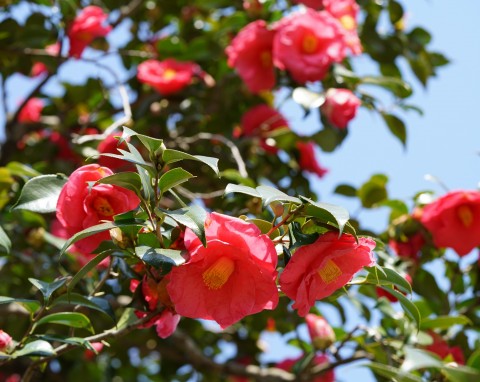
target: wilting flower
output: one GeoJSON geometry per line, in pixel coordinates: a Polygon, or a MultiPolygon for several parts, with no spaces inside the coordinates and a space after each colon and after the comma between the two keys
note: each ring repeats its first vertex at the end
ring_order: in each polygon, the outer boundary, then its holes
{"type": "Polygon", "coordinates": [[[108,16],[99,6],[87,6],[77,15],[66,32],[70,42],[69,56],[77,58],[81,57],[84,50],[95,38],[104,37],[112,30],[111,26],[104,26],[105,21],[107,20],[108,16]]]}
{"type": "Polygon", "coordinates": [[[8,349],[12,342],[12,337],[7,333],[0,329],[0,351],[4,352],[8,349]]]}
{"type": "Polygon", "coordinates": [[[341,89],[331,88],[327,90],[325,97],[325,101],[321,108],[322,112],[330,123],[338,128],[346,128],[349,122],[354,118],[361,103],[360,99],[351,91],[347,89],[341,89]]]}
{"type": "Polygon", "coordinates": [[[323,11],[317,12],[309,8],[304,12],[296,12],[279,21],[276,25],[273,46],[273,61],[278,68],[289,71],[295,81],[301,83],[322,80],[333,63],[342,61],[346,56],[347,48],[344,31],[340,23],[330,13],[323,11]]]}
{"type": "Polygon", "coordinates": [[[288,128],[288,123],[282,114],[273,108],[265,104],[261,104],[251,108],[242,116],[241,125],[241,131],[239,135],[244,135],[250,137],[259,137],[261,141],[261,145],[267,152],[275,153],[279,150],[274,146],[268,144],[268,134],[272,131],[281,128],[288,128]]]}
{"type": "Polygon", "coordinates": [[[302,246],[296,251],[280,276],[280,285],[283,292],[295,302],[292,307],[298,310],[299,316],[305,316],[316,301],[327,297],[348,283],[356,272],[360,271],[365,266],[373,266],[375,262],[372,251],[376,243],[370,238],[358,238],[358,244],[352,235],[343,234],[338,238],[338,233],[328,232],[320,236],[313,244],[302,246]]]}
{"type": "Polygon", "coordinates": [[[278,302],[278,291],[275,283],[277,256],[273,242],[253,224],[239,219],[216,213],[211,213],[205,223],[207,246],[203,246],[193,232],[187,229],[185,236],[185,244],[190,257],[185,264],[174,268],[169,275],[170,280],[167,289],[176,310],[181,316],[214,320],[224,328],[233,324],[248,315],[254,314],[266,309],[274,309],[278,302]]]}
{"type": "MultiPolygon", "coordinates": [[[[335,375],[333,370],[329,370],[324,373],[315,377],[310,381],[315,382],[335,382],[335,375]]],[[[301,358],[301,357],[294,359],[287,359],[275,365],[275,367],[283,370],[291,372],[294,366],[301,358]]],[[[329,360],[326,355],[320,354],[322,355],[316,355],[313,361],[313,365],[317,365],[328,364],[329,360]]]]}
{"type": "Polygon", "coordinates": [[[438,334],[432,331],[427,333],[433,338],[433,343],[425,347],[425,349],[433,353],[438,355],[442,360],[448,357],[451,357],[457,363],[461,365],[465,365],[465,360],[463,352],[460,346],[456,346],[450,347],[446,341],[438,334]]]}
{"type": "MultiPolygon", "coordinates": [[[[31,75],[35,77],[40,75],[44,73],[48,73],[48,69],[46,65],[42,62],[35,62],[31,70],[31,75]]],[[[55,43],[45,47],[45,52],[49,55],[53,56],[57,56],[59,53],[60,48],[60,44],[59,43],[55,43]]]]}
{"type": "Polygon", "coordinates": [[[480,245],[480,192],[476,191],[462,191],[451,191],[425,207],[424,207],[420,220],[423,225],[429,230],[432,235],[435,246],[441,248],[447,247],[452,248],[461,256],[468,254],[471,250],[480,245]]]}
{"type": "MultiPolygon", "coordinates": [[[[118,137],[118,133],[112,133],[100,142],[97,149],[100,154],[115,154],[119,155],[120,153],[118,149],[126,150],[127,146],[125,142],[119,144],[119,140],[114,137],[118,137]]],[[[131,169],[132,165],[128,162],[124,160],[112,157],[102,155],[98,158],[98,162],[100,166],[108,167],[114,171],[125,169],[131,169]]]]}
{"type": "Polygon", "coordinates": [[[228,57],[228,65],[236,69],[237,72],[251,92],[256,93],[272,89],[275,85],[275,76],[272,58],[272,51],[274,31],[268,29],[265,21],[261,20],[257,20],[249,24],[241,30],[226,49],[226,53],[228,57]]]}
{"type": "MultiPolygon", "coordinates": [[[[135,209],[140,202],[139,198],[131,191],[115,185],[105,184],[91,184],[102,178],[114,174],[110,169],[93,164],[81,167],[73,172],[61,190],[57,204],[56,215],[61,224],[66,230],[69,237],[89,227],[99,224],[103,221],[111,221],[114,215],[135,209]]],[[[75,243],[78,250],[84,253],[91,253],[103,240],[110,240],[110,232],[104,231],[85,238],[75,243]]]]}
{"type": "Polygon", "coordinates": [[[21,110],[18,115],[18,121],[22,123],[37,123],[40,121],[43,108],[43,103],[41,99],[37,98],[30,98],[21,110]]]}
{"type": "Polygon", "coordinates": [[[141,82],[147,84],[163,95],[167,95],[179,92],[180,91],[191,83],[194,75],[200,75],[202,71],[196,63],[190,62],[181,62],[171,58],[161,61],[150,59],[138,65],[137,79],[141,82]]]}
{"type": "Polygon", "coordinates": [[[332,345],[335,341],[336,337],[334,332],[332,328],[329,324],[323,317],[313,314],[307,314],[305,318],[307,325],[308,331],[313,344],[315,348],[323,351],[332,345]]]}
{"type": "Polygon", "coordinates": [[[299,165],[302,170],[310,172],[316,174],[321,177],[329,171],[325,168],[321,167],[316,159],[315,154],[315,144],[312,142],[305,142],[297,141],[297,147],[299,151],[299,165]]]}

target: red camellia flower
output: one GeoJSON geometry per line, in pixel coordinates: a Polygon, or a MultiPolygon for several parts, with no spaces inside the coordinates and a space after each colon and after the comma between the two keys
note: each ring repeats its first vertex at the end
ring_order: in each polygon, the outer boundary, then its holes
{"type": "Polygon", "coordinates": [[[350,281],[354,274],[366,266],[371,266],[375,264],[372,251],[375,247],[375,243],[372,239],[364,238],[359,238],[357,243],[354,237],[348,234],[342,234],[339,239],[337,232],[329,232],[320,236],[314,243],[300,247],[288,263],[280,277],[280,285],[283,292],[295,302],[292,307],[298,311],[299,316],[305,316],[316,301],[327,297],[350,281]]]}
{"type": "Polygon", "coordinates": [[[321,177],[326,174],[328,170],[320,166],[315,157],[315,144],[312,142],[305,142],[297,141],[297,147],[299,151],[299,165],[302,170],[314,173],[321,177]]]}
{"type": "Polygon", "coordinates": [[[161,61],[150,59],[138,65],[137,79],[141,82],[147,84],[163,95],[167,95],[179,92],[180,91],[191,83],[194,75],[200,75],[202,71],[198,65],[192,62],[180,62],[169,57],[168,59],[161,61]]]}
{"type": "Polygon", "coordinates": [[[32,98],[28,100],[28,101],[21,110],[18,116],[18,121],[22,123],[37,123],[40,121],[43,108],[43,103],[41,99],[37,98],[32,98]]]}
{"type": "Polygon", "coordinates": [[[394,239],[389,240],[389,245],[394,252],[400,257],[406,259],[410,259],[414,261],[418,261],[418,253],[421,249],[425,243],[425,239],[422,233],[418,232],[407,238],[406,241],[392,240],[394,239]]]}
{"type": "Polygon", "coordinates": [[[321,9],[323,6],[323,0],[293,0],[294,3],[302,4],[313,9],[321,9]]]}
{"type": "MultiPolygon", "coordinates": [[[[291,372],[294,366],[301,358],[301,357],[294,359],[287,359],[275,365],[275,367],[283,370],[291,372]]],[[[318,376],[317,376],[310,381],[314,382],[335,382],[335,375],[333,370],[330,370],[318,376]]],[[[313,365],[321,365],[329,362],[328,356],[322,354],[320,355],[316,355],[313,361],[313,365]]]]}
{"type": "MultiPolygon", "coordinates": [[[[44,73],[48,73],[48,69],[46,65],[42,62],[36,62],[32,67],[31,71],[31,75],[35,77],[40,75],[44,73]]],[[[45,52],[50,55],[53,56],[57,56],[59,53],[60,48],[60,44],[58,43],[54,43],[56,44],[52,44],[45,47],[45,52]]]]}
{"type": "Polygon", "coordinates": [[[105,26],[103,25],[109,16],[98,6],[87,6],[77,15],[68,29],[67,33],[70,43],[69,56],[77,58],[81,57],[84,50],[95,38],[104,37],[112,30],[111,26],[105,26]]]}
{"type": "Polygon", "coordinates": [[[193,232],[187,229],[185,236],[185,244],[190,257],[185,264],[174,268],[169,275],[170,280],[167,289],[176,310],[181,316],[214,320],[224,328],[233,324],[248,315],[254,314],[266,309],[274,309],[278,302],[278,293],[275,281],[276,275],[277,256],[274,245],[267,235],[262,234],[257,226],[239,219],[216,213],[211,213],[205,223],[207,246],[203,246],[193,232]]]}
{"type": "MultiPolygon", "coordinates": [[[[118,133],[112,133],[99,143],[97,149],[100,154],[110,153],[111,154],[121,154],[117,149],[127,150],[127,146],[125,142],[119,143],[118,139],[114,138],[119,136],[118,133]]],[[[101,155],[98,159],[99,166],[107,167],[115,171],[122,169],[132,169],[133,165],[121,159],[101,155]]]]}
{"type": "Polygon", "coordinates": [[[5,352],[12,342],[12,337],[7,333],[0,329],[0,351],[5,352]]]}
{"type": "Polygon", "coordinates": [[[260,104],[250,109],[242,116],[241,125],[241,130],[240,134],[233,134],[237,137],[242,134],[249,137],[260,137],[261,141],[261,146],[267,151],[271,153],[275,153],[279,150],[275,146],[269,145],[267,139],[269,133],[274,130],[281,128],[289,128],[288,123],[282,114],[273,108],[265,104],[260,104]]]}
{"type": "MultiPolygon", "coordinates": [[[[90,184],[102,178],[113,174],[112,170],[95,164],[80,167],[72,173],[60,193],[56,209],[56,216],[70,237],[76,233],[89,227],[99,224],[103,221],[111,221],[114,215],[136,209],[141,200],[131,191],[111,184],[90,184]]],[[[91,253],[103,240],[110,240],[110,233],[106,231],[85,238],[75,243],[78,250],[84,253],[91,253]]]]}
{"type": "Polygon", "coordinates": [[[104,345],[102,342],[92,342],[91,344],[95,351],[88,349],[85,350],[84,355],[85,359],[91,361],[89,360],[93,360],[103,349],[104,345]]]}
{"type": "Polygon", "coordinates": [[[278,68],[289,71],[295,81],[301,83],[322,80],[333,63],[342,61],[346,56],[347,47],[344,30],[339,21],[326,11],[317,12],[307,7],[306,12],[296,12],[279,21],[275,27],[276,31],[273,44],[273,61],[278,68]]]}
{"type": "Polygon", "coordinates": [[[323,351],[332,345],[335,341],[336,337],[334,332],[332,328],[329,324],[323,317],[313,314],[307,314],[305,318],[307,325],[308,331],[313,344],[315,348],[323,351]]]}
{"type": "Polygon", "coordinates": [[[336,127],[341,129],[346,128],[349,122],[354,118],[361,103],[360,99],[355,96],[353,92],[347,89],[340,89],[332,88],[327,90],[325,97],[325,101],[321,108],[322,112],[330,123],[336,127]]]}
{"type": "Polygon", "coordinates": [[[442,248],[446,247],[452,248],[461,256],[466,255],[476,247],[480,245],[480,192],[476,191],[452,191],[441,197],[432,203],[424,207],[420,220],[425,227],[429,230],[432,235],[435,246],[442,248]]]}
{"type": "Polygon", "coordinates": [[[272,58],[272,49],[273,45],[274,31],[268,29],[265,20],[258,20],[249,24],[241,30],[226,49],[226,53],[228,57],[228,65],[235,69],[246,85],[253,94],[272,89],[275,85],[275,76],[272,58]]]}
{"type": "Polygon", "coordinates": [[[433,353],[438,355],[442,360],[450,356],[457,363],[461,365],[465,365],[465,360],[463,352],[460,346],[456,346],[450,347],[446,341],[438,334],[432,331],[431,330],[428,334],[433,338],[433,343],[425,347],[425,349],[433,353]]]}
{"type": "Polygon", "coordinates": [[[333,16],[339,20],[346,32],[346,42],[353,54],[358,55],[363,51],[357,32],[357,16],[360,9],[359,5],[357,4],[355,0],[323,0],[323,5],[326,11],[333,15],[333,16]]]}

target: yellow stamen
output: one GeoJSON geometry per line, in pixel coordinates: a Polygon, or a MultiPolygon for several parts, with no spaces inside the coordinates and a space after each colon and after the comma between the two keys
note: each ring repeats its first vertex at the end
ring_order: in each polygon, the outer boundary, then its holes
{"type": "Polygon", "coordinates": [[[318,39],[312,34],[308,34],[310,35],[305,36],[303,40],[302,45],[303,52],[309,54],[313,53],[317,50],[318,44],[318,39]]]}
{"type": "Polygon", "coordinates": [[[217,290],[221,288],[226,283],[233,272],[235,268],[235,264],[233,260],[228,257],[223,256],[214,262],[207,270],[203,272],[202,277],[204,282],[208,289],[217,290]]]}
{"type": "Polygon", "coordinates": [[[176,75],[176,71],[172,69],[166,69],[163,74],[163,78],[166,80],[170,80],[174,78],[176,75]]]}
{"type": "Polygon", "coordinates": [[[108,217],[114,215],[114,211],[109,202],[106,198],[99,196],[100,197],[96,197],[93,203],[93,207],[97,212],[99,214],[103,216],[108,217]]]}
{"type": "Polygon", "coordinates": [[[474,218],[472,210],[469,206],[465,205],[461,205],[457,210],[457,214],[460,219],[465,227],[467,228],[471,226],[473,222],[474,218]]]}
{"type": "Polygon", "coordinates": [[[260,59],[261,63],[264,68],[268,68],[272,66],[272,56],[270,52],[268,51],[263,51],[260,55],[260,59]]]}
{"type": "Polygon", "coordinates": [[[340,18],[340,22],[345,29],[349,31],[354,30],[356,27],[356,23],[355,19],[351,16],[350,15],[346,15],[340,18]]]}
{"type": "Polygon", "coordinates": [[[333,261],[329,259],[324,264],[320,269],[319,267],[318,271],[317,271],[323,282],[329,284],[335,281],[340,277],[342,273],[340,269],[333,261]]]}

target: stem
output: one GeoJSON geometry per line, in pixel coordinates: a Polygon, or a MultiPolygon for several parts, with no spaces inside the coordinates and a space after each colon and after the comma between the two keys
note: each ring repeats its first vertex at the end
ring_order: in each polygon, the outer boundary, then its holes
{"type": "Polygon", "coordinates": [[[301,204],[293,210],[288,213],[285,216],[279,223],[275,225],[268,231],[267,236],[271,235],[274,231],[283,225],[287,224],[288,220],[292,217],[299,213],[304,206],[305,205],[301,204]]]}

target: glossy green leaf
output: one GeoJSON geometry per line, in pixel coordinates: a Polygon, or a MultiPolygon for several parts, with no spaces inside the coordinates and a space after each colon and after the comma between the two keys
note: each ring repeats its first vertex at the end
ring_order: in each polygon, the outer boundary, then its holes
{"type": "Polygon", "coordinates": [[[374,85],[382,87],[391,91],[395,95],[401,98],[406,98],[410,96],[413,92],[411,86],[407,83],[400,79],[395,77],[378,77],[369,76],[361,78],[361,82],[364,84],[374,85]]]}
{"type": "Polygon", "coordinates": [[[380,287],[391,294],[396,297],[399,302],[409,318],[413,320],[418,328],[421,323],[421,317],[418,308],[407,298],[401,293],[389,287],[384,285],[380,285],[380,287]]]}
{"type": "Polygon", "coordinates": [[[386,187],[388,180],[386,176],[382,174],[375,174],[366,182],[359,188],[357,193],[362,203],[365,208],[371,208],[376,206],[376,204],[382,202],[388,198],[388,193],[386,187]]]}
{"type": "Polygon", "coordinates": [[[132,130],[127,127],[123,127],[122,140],[125,140],[132,136],[136,136],[153,156],[160,155],[165,148],[164,144],[162,139],[159,139],[140,134],[132,130]]]}
{"type": "Polygon", "coordinates": [[[160,273],[162,275],[168,274],[174,266],[182,265],[186,261],[181,255],[181,251],[177,250],[166,249],[160,248],[153,248],[146,246],[139,246],[135,248],[135,253],[141,260],[147,264],[152,266],[157,269],[160,273]]]}
{"type": "Polygon", "coordinates": [[[468,359],[466,365],[479,371],[480,373],[480,349],[478,349],[474,351],[468,359]]]}
{"type": "Polygon", "coordinates": [[[162,158],[165,164],[171,163],[183,160],[190,160],[199,161],[209,166],[217,175],[219,174],[218,163],[218,159],[216,158],[198,155],[192,155],[179,151],[171,149],[165,149],[162,155],[162,158]]]}
{"type": "Polygon", "coordinates": [[[33,178],[26,183],[22,189],[19,199],[13,209],[24,209],[36,212],[43,213],[53,212],[56,211],[56,206],[58,198],[63,187],[67,180],[65,176],[61,174],[55,175],[44,175],[33,178]]]}
{"type": "Polygon", "coordinates": [[[420,327],[421,330],[434,329],[448,329],[454,325],[470,325],[472,324],[471,320],[467,317],[462,315],[456,315],[454,316],[442,316],[431,318],[426,318],[422,320],[420,327]]]}
{"type": "Polygon", "coordinates": [[[175,168],[168,171],[161,176],[159,180],[159,187],[162,193],[163,193],[174,187],[186,182],[194,176],[187,171],[181,168],[175,168]]]}
{"type": "Polygon", "coordinates": [[[42,340],[36,340],[26,344],[23,348],[11,354],[12,358],[24,356],[30,356],[47,357],[56,355],[56,354],[52,346],[49,342],[42,340]]]}
{"type": "Polygon", "coordinates": [[[130,190],[134,192],[140,196],[141,192],[142,185],[140,177],[137,173],[133,172],[121,172],[99,179],[96,183],[107,184],[112,184],[130,190]]]}
{"type": "Polygon", "coordinates": [[[275,201],[291,203],[298,204],[302,204],[301,200],[296,197],[290,196],[277,189],[273,187],[267,186],[259,186],[255,189],[260,195],[262,199],[264,207],[275,201]]]}
{"type": "Polygon", "coordinates": [[[301,200],[308,203],[305,208],[305,213],[310,216],[317,218],[326,222],[331,221],[336,223],[341,234],[350,217],[348,211],[343,207],[331,204],[319,202],[316,202],[306,197],[300,196],[301,200]]]}
{"type": "Polygon", "coordinates": [[[225,191],[225,195],[232,193],[240,193],[248,195],[259,198],[261,198],[261,196],[259,192],[254,188],[242,185],[239,185],[230,183],[226,186],[225,191]]]}
{"type": "Polygon", "coordinates": [[[93,333],[94,331],[89,318],[83,314],[76,312],[62,312],[60,313],[55,313],[45,316],[40,319],[35,323],[35,327],[47,324],[58,324],[68,326],[74,328],[78,328],[85,329],[93,333]]]}
{"type": "Polygon", "coordinates": [[[33,314],[40,308],[41,304],[40,302],[36,300],[23,299],[11,298],[13,297],[0,296],[0,304],[4,304],[15,303],[19,304],[29,311],[30,314],[33,314]]]}
{"type": "Polygon", "coordinates": [[[401,367],[401,371],[405,372],[409,372],[414,370],[428,368],[442,368],[443,364],[439,359],[430,353],[426,351],[409,347],[405,347],[405,360],[401,367]]]}
{"type": "Polygon", "coordinates": [[[386,378],[393,381],[396,380],[403,382],[423,382],[423,379],[417,376],[411,374],[407,374],[392,366],[376,362],[372,362],[365,365],[369,368],[376,374],[386,378]]]}
{"type": "Polygon", "coordinates": [[[204,209],[198,206],[189,206],[184,208],[176,210],[171,211],[159,209],[160,214],[163,214],[172,219],[177,223],[185,226],[192,230],[195,234],[202,242],[205,246],[206,243],[204,226],[207,213],[204,209]]]}
{"type": "Polygon", "coordinates": [[[403,277],[393,269],[378,266],[376,267],[367,267],[365,268],[369,274],[365,279],[365,282],[369,282],[374,283],[378,285],[394,285],[402,291],[406,293],[412,293],[412,288],[409,282],[403,277]]]}
{"type": "Polygon", "coordinates": [[[81,268],[69,282],[67,288],[67,294],[71,294],[71,292],[76,284],[86,277],[87,274],[94,269],[97,265],[111,254],[108,250],[97,255],[81,268]]]}
{"type": "Polygon", "coordinates": [[[355,197],[357,196],[357,192],[356,188],[350,185],[344,184],[340,184],[335,188],[334,192],[337,194],[349,197],[355,197]]]}
{"type": "Polygon", "coordinates": [[[54,292],[65,284],[67,280],[67,278],[62,278],[58,280],[48,283],[32,278],[27,279],[43,294],[45,301],[47,305],[51,296],[54,292]]]}
{"type": "Polygon", "coordinates": [[[405,123],[399,118],[394,115],[385,113],[382,113],[382,116],[389,129],[393,135],[399,139],[401,143],[402,143],[404,147],[406,144],[407,133],[405,123]]]}
{"type": "Polygon", "coordinates": [[[52,307],[58,305],[66,304],[71,305],[77,305],[89,308],[103,313],[110,317],[115,322],[115,316],[109,302],[106,300],[101,298],[88,296],[84,296],[77,293],[70,293],[68,294],[64,294],[55,299],[51,304],[52,307]]]}
{"type": "Polygon", "coordinates": [[[11,241],[2,227],[0,225],[0,249],[4,249],[6,253],[9,253],[11,249],[11,241]]]}

